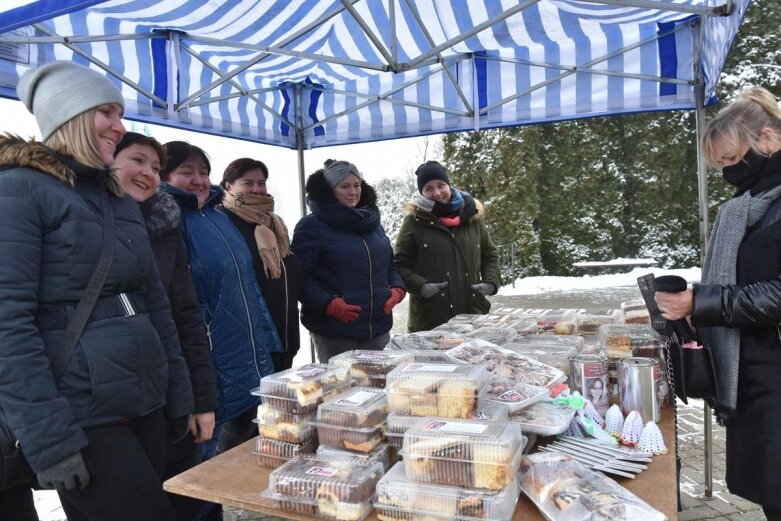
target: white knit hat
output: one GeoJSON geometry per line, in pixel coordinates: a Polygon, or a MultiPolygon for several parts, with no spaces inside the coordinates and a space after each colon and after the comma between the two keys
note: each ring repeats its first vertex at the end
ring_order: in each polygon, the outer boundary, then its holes
{"type": "Polygon", "coordinates": [[[91,69],[71,62],[55,61],[41,66],[26,72],[19,81],[17,88],[18,97],[35,117],[45,142],[59,127],[83,112],[104,104],[114,103],[124,107],[124,102],[119,90],[107,77],[91,69]]]}

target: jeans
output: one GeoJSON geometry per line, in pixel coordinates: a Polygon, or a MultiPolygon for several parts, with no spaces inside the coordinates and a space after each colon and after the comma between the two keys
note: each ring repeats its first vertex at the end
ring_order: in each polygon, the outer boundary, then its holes
{"type": "Polygon", "coordinates": [[[225,452],[253,438],[257,433],[257,427],[252,420],[257,416],[257,411],[255,407],[251,407],[236,418],[216,425],[212,439],[206,442],[201,445],[201,457],[204,461],[210,459],[219,453],[225,452]]]}
{"type": "Polygon", "coordinates": [[[381,350],[387,345],[390,340],[390,334],[388,333],[369,339],[362,340],[327,337],[310,331],[311,336],[316,350],[319,363],[326,364],[330,358],[337,355],[350,350],[381,350]]]}

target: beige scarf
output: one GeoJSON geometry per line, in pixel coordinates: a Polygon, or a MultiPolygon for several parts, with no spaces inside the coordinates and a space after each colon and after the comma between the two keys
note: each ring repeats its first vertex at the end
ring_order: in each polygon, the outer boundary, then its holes
{"type": "Polygon", "coordinates": [[[259,254],[263,263],[264,270],[269,278],[276,279],[281,278],[281,259],[287,257],[290,253],[290,246],[287,229],[280,217],[273,213],[274,207],[274,201],[273,196],[226,192],[223,201],[223,207],[234,213],[244,221],[256,225],[254,233],[259,254]]]}

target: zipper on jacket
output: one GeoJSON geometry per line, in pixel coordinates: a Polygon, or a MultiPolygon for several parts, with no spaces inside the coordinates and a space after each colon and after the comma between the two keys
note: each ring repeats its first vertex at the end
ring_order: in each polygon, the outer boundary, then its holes
{"type": "Polygon", "coordinates": [[[369,338],[373,338],[372,322],[373,318],[373,279],[372,272],[373,274],[371,254],[368,245],[365,240],[361,239],[364,245],[367,252],[368,261],[369,267],[369,279],[370,301],[370,312],[368,325],[369,327],[369,338]]]}
{"type": "Polygon", "coordinates": [[[210,324],[206,324],[206,331],[207,337],[209,344],[210,352],[213,352],[213,343],[212,339],[211,332],[210,324]]]}
{"type": "Polygon", "coordinates": [[[284,329],[285,333],[284,348],[284,352],[287,353],[289,352],[288,348],[288,344],[290,333],[289,329],[288,312],[289,301],[288,286],[288,282],[286,268],[283,260],[280,260],[282,271],[284,286],[285,297],[284,320],[284,329]]]}
{"type": "Polygon", "coordinates": [[[244,291],[244,285],[241,277],[241,273],[235,256],[227,240],[217,225],[203,213],[199,212],[216,230],[224,242],[231,256],[239,281],[239,286],[247,318],[248,329],[253,349],[252,357],[259,380],[262,378],[257,360],[257,355],[255,351],[256,345],[253,328],[246,295],[244,291]]]}

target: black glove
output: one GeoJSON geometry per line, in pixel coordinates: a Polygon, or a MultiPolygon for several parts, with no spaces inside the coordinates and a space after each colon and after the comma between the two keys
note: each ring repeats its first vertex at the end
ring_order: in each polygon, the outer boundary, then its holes
{"type": "Polygon", "coordinates": [[[47,489],[58,489],[73,490],[78,488],[83,489],[89,484],[89,474],[83,459],[81,453],[77,452],[56,464],[38,473],[37,474],[38,481],[42,488],[47,489]]]}
{"type": "Polygon", "coordinates": [[[431,283],[427,282],[422,285],[419,292],[421,297],[426,298],[430,298],[436,294],[442,289],[448,286],[448,282],[436,283],[431,283]]]}
{"type": "Polygon", "coordinates": [[[487,282],[480,283],[471,285],[471,288],[485,296],[493,294],[497,290],[493,283],[487,282]]]}

